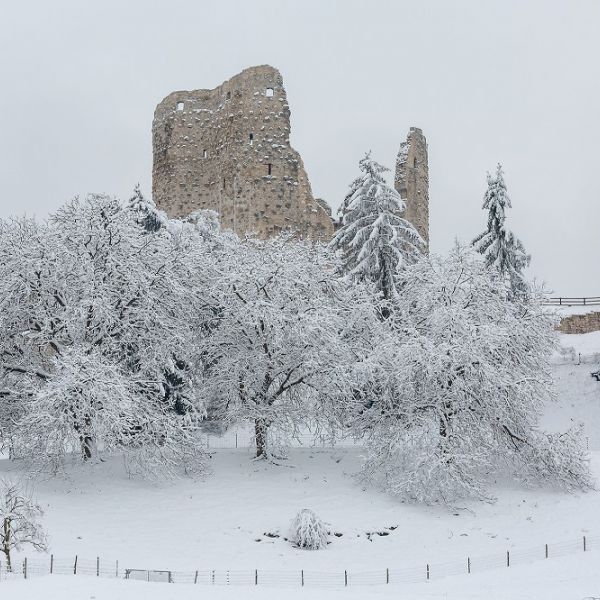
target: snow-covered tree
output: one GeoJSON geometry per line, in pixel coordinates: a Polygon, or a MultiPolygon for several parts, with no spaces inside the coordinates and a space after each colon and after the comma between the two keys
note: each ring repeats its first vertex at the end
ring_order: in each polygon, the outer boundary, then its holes
{"type": "Polygon", "coordinates": [[[322,521],[315,512],[309,509],[301,509],[291,523],[289,534],[289,540],[296,546],[303,549],[316,550],[326,548],[329,536],[326,525],[322,521]]]}
{"type": "Polygon", "coordinates": [[[231,420],[248,420],[254,423],[257,457],[272,459],[268,436],[270,426],[294,435],[303,424],[321,422],[327,415],[316,408],[347,395],[346,381],[337,375],[347,364],[355,361],[376,331],[378,320],[371,298],[360,286],[351,286],[338,279],[326,253],[320,248],[285,236],[264,242],[250,240],[231,247],[223,257],[220,276],[215,286],[213,304],[219,306],[207,338],[202,389],[207,405],[222,407],[220,412],[231,420]]]}
{"type": "Polygon", "coordinates": [[[351,195],[345,199],[341,225],[330,244],[332,249],[340,252],[344,271],[354,280],[373,282],[386,300],[393,301],[397,295],[397,285],[396,280],[398,272],[407,265],[416,261],[421,254],[424,242],[412,224],[402,217],[405,206],[398,192],[386,183],[382,174],[389,169],[377,163],[367,154],[360,162],[361,176],[351,184],[351,195]]]}
{"type": "Polygon", "coordinates": [[[449,502],[461,496],[486,497],[490,472],[507,468],[524,481],[545,481],[571,489],[588,487],[590,482],[587,461],[579,433],[547,434],[538,428],[542,409],[553,396],[549,357],[555,345],[554,319],[535,301],[511,301],[507,300],[508,284],[495,269],[489,269],[477,253],[457,247],[446,260],[431,256],[406,269],[401,275],[399,304],[404,310],[392,319],[398,341],[379,346],[377,368],[390,379],[383,388],[394,392],[382,394],[359,423],[366,436],[367,456],[364,474],[381,482],[386,489],[402,497],[428,502],[437,501],[449,502]]]}
{"type": "Polygon", "coordinates": [[[474,239],[472,243],[476,250],[485,256],[486,265],[495,267],[509,280],[511,297],[523,297],[528,294],[529,288],[524,278],[523,271],[530,263],[531,257],[526,252],[522,243],[506,226],[506,209],[511,207],[511,202],[507,190],[501,165],[498,164],[495,177],[488,173],[487,178],[488,185],[484,198],[483,209],[488,211],[488,218],[487,229],[474,239]]]}
{"type": "Polygon", "coordinates": [[[118,201],[102,196],[90,196],[84,200],[74,199],[42,225],[28,220],[3,222],[0,231],[0,310],[3,316],[0,340],[0,388],[7,391],[19,414],[12,418],[21,451],[34,461],[55,468],[69,450],[88,460],[97,447],[109,451],[118,449],[151,452],[169,465],[186,461],[196,452],[200,463],[202,454],[193,434],[194,422],[203,412],[195,393],[179,393],[183,388],[193,390],[194,369],[179,369],[178,394],[168,391],[173,362],[193,365],[198,359],[202,337],[198,334],[207,304],[201,293],[204,279],[212,281],[210,253],[192,225],[182,228],[176,239],[165,227],[149,235],[118,201]]]}
{"type": "Polygon", "coordinates": [[[41,507],[31,500],[25,492],[17,484],[4,480],[0,480],[0,551],[5,554],[8,571],[12,570],[11,557],[11,551],[18,551],[25,546],[30,546],[39,551],[46,551],[46,537],[38,520],[43,514],[41,507]]]}
{"type": "Polygon", "coordinates": [[[166,214],[158,210],[153,200],[147,198],[143,195],[139,184],[136,184],[133,195],[128,202],[128,208],[134,213],[136,222],[149,233],[154,233],[161,229],[165,224],[167,220],[166,214]]]}

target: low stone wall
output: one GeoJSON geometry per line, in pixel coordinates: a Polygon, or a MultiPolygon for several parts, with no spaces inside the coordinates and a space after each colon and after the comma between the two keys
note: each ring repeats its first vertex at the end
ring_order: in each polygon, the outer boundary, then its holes
{"type": "Polygon", "coordinates": [[[560,332],[568,334],[578,334],[589,333],[595,331],[600,331],[600,312],[591,312],[586,314],[575,314],[562,318],[558,329],[560,332]]]}

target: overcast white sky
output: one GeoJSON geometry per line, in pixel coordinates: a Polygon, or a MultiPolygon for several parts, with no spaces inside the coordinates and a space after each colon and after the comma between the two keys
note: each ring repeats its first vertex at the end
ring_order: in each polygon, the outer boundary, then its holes
{"type": "Polygon", "coordinates": [[[467,242],[484,227],[485,215],[481,208],[486,172],[502,161],[513,206],[508,222],[533,256],[530,274],[547,282],[557,295],[600,295],[600,186],[598,182],[600,155],[600,0],[389,0],[296,0],[43,1],[35,2],[0,0],[0,216],[26,213],[44,216],[74,195],[94,191],[127,197],[138,180],[148,195],[151,189],[151,124],[155,105],[172,90],[212,88],[248,66],[267,63],[281,69],[292,113],[292,144],[302,155],[315,193],[337,208],[357,170],[358,159],[370,148],[378,161],[393,168],[397,151],[410,126],[421,126],[429,142],[432,250],[445,253],[456,237],[467,242]]]}

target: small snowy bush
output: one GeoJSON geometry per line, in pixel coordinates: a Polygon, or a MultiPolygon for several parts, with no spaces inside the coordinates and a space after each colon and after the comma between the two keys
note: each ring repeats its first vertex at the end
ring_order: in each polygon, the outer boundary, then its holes
{"type": "Polygon", "coordinates": [[[325,548],[328,542],[328,533],[325,525],[321,519],[310,509],[301,509],[292,522],[289,537],[291,542],[300,548],[315,550],[325,548]]]}

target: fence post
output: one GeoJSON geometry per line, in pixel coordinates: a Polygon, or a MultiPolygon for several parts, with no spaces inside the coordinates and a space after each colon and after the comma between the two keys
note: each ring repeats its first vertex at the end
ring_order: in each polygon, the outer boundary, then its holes
{"type": "Polygon", "coordinates": [[[304,572],[305,571],[301,570],[301,586],[304,586],[304,572]]]}
{"type": "Polygon", "coordinates": [[[507,563],[507,567],[510,567],[510,555],[508,550],[506,553],[507,563]]]}
{"type": "Polygon", "coordinates": [[[119,574],[118,560],[116,560],[116,578],[118,578],[119,574]]]}
{"type": "Polygon", "coordinates": [[[97,558],[96,570],[97,572],[97,577],[99,577],[100,571],[100,560],[98,556],[97,558]]]}
{"type": "Polygon", "coordinates": [[[77,571],[77,560],[78,558],[76,554],[74,564],[74,575],[76,575],[77,571]]]}
{"type": "Polygon", "coordinates": [[[238,446],[238,434],[236,430],[235,437],[235,447],[237,450],[238,446]]]}
{"type": "Polygon", "coordinates": [[[389,568],[386,568],[386,584],[389,584],[389,568]]]}
{"type": "Polygon", "coordinates": [[[584,534],[583,539],[583,551],[585,552],[587,548],[586,543],[586,537],[584,534]]]}
{"type": "Polygon", "coordinates": [[[549,555],[548,548],[548,544],[545,544],[545,558],[547,559],[549,555]]]}
{"type": "Polygon", "coordinates": [[[348,584],[348,581],[347,572],[345,569],[344,574],[345,586],[349,585],[348,584]]]}
{"type": "Polygon", "coordinates": [[[195,574],[194,583],[195,584],[197,584],[198,575],[198,571],[196,570],[195,574]]]}
{"type": "Polygon", "coordinates": [[[27,579],[27,557],[24,558],[23,567],[24,579],[27,579]]]}
{"type": "Polygon", "coordinates": [[[51,554],[50,559],[50,574],[54,573],[53,572],[53,554],[51,554]]]}
{"type": "Polygon", "coordinates": [[[255,569],[255,585],[258,585],[258,571],[259,570],[255,569]]]}
{"type": "Polygon", "coordinates": [[[467,571],[469,575],[471,572],[471,564],[470,557],[468,557],[467,562],[467,571]]]}
{"type": "Polygon", "coordinates": [[[426,579],[429,580],[430,578],[430,568],[428,563],[426,566],[426,579]]]}
{"type": "Polygon", "coordinates": [[[172,577],[172,573],[170,570],[168,573],[168,583],[173,583],[172,577]]]}
{"type": "Polygon", "coordinates": [[[211,582],[214,586],[215,582],[215,572],[216,571],[212,570],[211,575],[211,582]]]}

